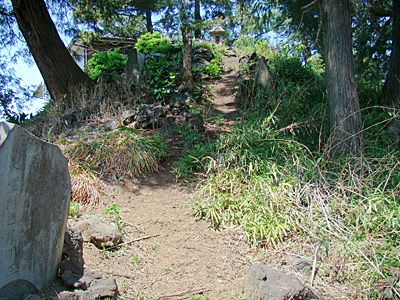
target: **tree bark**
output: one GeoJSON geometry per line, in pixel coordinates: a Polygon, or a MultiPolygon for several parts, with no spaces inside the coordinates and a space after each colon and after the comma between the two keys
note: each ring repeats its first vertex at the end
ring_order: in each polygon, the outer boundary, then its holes
{"type": "Polygon", "coordinates": [[[195,20],[195,39],[201,39],[201,34],[200,23],[201,19],[200,10],[200,0],[195,0],[195,10],[194,14],[195,20]]]}
{"type": "Polygon", "coordinates": [[[51,19],[44,1],[40,0],[31,1],[29,0],[12,0],[13,9],[20,29],[39,69],[41,73],[47,88],[53,100],[61,99],[73,89],[90,88],[94,87],[94,83],[79,67],[75,62],[60,38],[53,22],[51,19]]]}
{"type": "Polygon", "coordinates": [[[358,94],[355,78],[354,59],[352,51],[352,40],[351,25],[350,4],[349,0],[322,0],[321,5],[321,10],[323,26],[325,31],[324,40],[326,71],[327,93],[328,97],[329,117],[331,132],[331,140],[329,153],[332,157],[351,154],[356,155],[360,153],[362,149],[362,125],[358,94]]]}
{"type": "Polygon", "coordinates": [[[393,9],[392,32],[393,35],[392,40],[392,50],[390,58],[389,67],[385,83],[383,90],[383,95],[385,103],[390,106],[400,109],[400,0],[393,0],[393,9]]]}
{"type": "Polygon", "coordinates": [[[148,8],[146,10],[146,26],[147,32],[152,33],[153,33],[153,28],[151,14],[151,10],[152,9],[148,8]]]}

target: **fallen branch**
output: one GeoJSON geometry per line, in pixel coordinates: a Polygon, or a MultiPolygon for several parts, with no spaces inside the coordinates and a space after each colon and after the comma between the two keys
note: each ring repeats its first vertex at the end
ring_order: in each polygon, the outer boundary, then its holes
{"type": "Polygon", "coordinates": [[[188,295],[192,295],[201,294],[205,292],[210,291],[210,289],[202,288],[201,289],[185,291],[177,294],[165,296],[163,296],[159,299],[162,300],[169,299],[183,296],[188,295]]]}
{"type": "Polygon", "coordinates": [[[155,234],[157,235],[146,236],[135,239],[127,242],[123,243],[110,247],[106,248],[106,250],[108,250],[123,246],[131,244],[135,242],[143,240],[148,239],[159,236],[161,234],[155,234]]]}

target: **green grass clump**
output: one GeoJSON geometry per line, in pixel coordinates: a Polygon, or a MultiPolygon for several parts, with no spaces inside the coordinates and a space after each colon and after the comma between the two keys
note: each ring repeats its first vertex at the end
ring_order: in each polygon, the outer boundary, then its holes
{"type": "MultiPolygon", "coordinates": [[[[261,121],[248,121],[234,128],[231,133],[224,134],[216,141],[207,166],[204,170],[208,177],[201,182],[202,194],[195,206],[197,217],[209,220],[214,227],[227,226],[236,226],[242,229],[250,243],[270,249],[292,248],[302,254],[311,257],[318,254],[320,258],[319,272],[323,284],[341,283],[346,282],[350,285],[349,294],[358,293],[365,295],[383,295],[379,291],[382,285],[393,283],[400,265],[398,257],[400,246],[400,207],[398,202],[400,198],[400,160],[397,153],[383,152],[378,157],[376,149],[366,148],[363,156],[359,158],[344,158],[331,162],[323,156],[312,152],[305,146],[296,141],[285,139],[281,132],[274,130],[272,118],[261,121]],[[331,270],[336,268],[338,273],[333,276],[331,270]],[[315,249],[310,252],[303,249],[315,249]]],[[[399,288],[393,284],[385,293],[399,294],[399,288]]]]}
{"type": "Polygon", "coordinates": [[[125,127],[99,137],[91,142],[83,140],[73,144],[66,152],[68,157],[77,164],[77,169],[83,170],[87,173],[96,173],[100,177],[107,175],[114,178],[133,177],[138,177],[155,172],[159,167],[159,160],[167,155],[166,151],[166,147],[161,136],[157,135],[150,135],[144,136],[129,128],[125,127]]]}

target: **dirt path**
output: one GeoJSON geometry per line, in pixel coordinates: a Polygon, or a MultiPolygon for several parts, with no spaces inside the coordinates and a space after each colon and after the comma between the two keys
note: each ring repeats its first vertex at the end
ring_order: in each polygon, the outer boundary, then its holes
{"type": "MultiPolygon", "coordinates": [[[[150,299],[190,299],[190,295],[204,292],[204,296],[196,299],[239,299],[243,292],[245,270],[251,265],[254,255],[238,229],[225,229],[215,232],[206,221],[196,221],[190,207],[196,200],[194,195],[176,183],[175,178],[170,172],[171,163],[167,163],[159,173],[138,183],[128,182],[123,185],[108,185],[101,196],[100,206],[85,208],[84,215],[98,215],[111,221],[115,216],[105,215],[105,209],[115,203],[120,213],[125,244],[121,249],[114,251],[103,251],[90,244],[85,243],[84,256],[86,267],[117,279],[122,299],[143,299],[138,296],[142,295],[150,299]],[[146,238],[136,242],[128,243],[131,241],[142,237],[146,238]]],[[[234,120],[237,115],[232,88],[238,81],[233,68],[237,63],[237,58],[229,58],[225,65],[229,70],[224,73],[213,89],[215,110],[222,113],[226,121],[234,120]]]]}
{"type": "Polygon", "coordinates": [[[235,104],[235,89],[237,88],[240,78],[237,76],[238,72],[238,57],[224,57],[223,61],[224,65],[224,71],[221,75],[221,77],[216,83],[213,87],[211,91],[213,98],[211,102],[216,112],[223,113],[225,121],[234,121],[238,116],[238,112],[237,108],[235,104]]]}

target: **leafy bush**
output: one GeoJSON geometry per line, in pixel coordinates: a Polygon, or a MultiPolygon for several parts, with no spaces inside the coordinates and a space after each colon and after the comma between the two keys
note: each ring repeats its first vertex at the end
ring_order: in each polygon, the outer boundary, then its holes
{"type": "Polygon", "coordinates": [[[175,88],[177,88],[177,78],[180,74],[180,70],[181,64],[176,62],[182,58],[180,56],[176,56],[175,59],[171,59],[167,60],[163,57],[157,58],[159,59],[148,60],[145,66],[142,70],[142,72],[150,88],[150,92],[155,99],[159,100],[163,99],[172,93],[175,88]]]}
{"type": "Polygon", "coordinates": [[[215,78],[219,78],[220,74],[221,74],[222,70],[220,66],[220,65],[216,59],[212,59],[210,64],[205,66],[204,68],[204,72],[208,75],[215,78]]]}
{"type": "Polygon", "coordinates": [[[153,33],[147,33],[141,36],[138,40],[135,46],[135,47],[139,53],[140,52],[146,54],[151,54],[158,51],[159,50],[161,50],[161,52],[166,53],[162,51],[164,51],[170,47],[171,41],[169,38],[165,37],[160,33],[159,32],[155,32],[153,33]]]}
{"type": "Polygon", "coordinates": [[[102,74],[108,74],[112,76],[117,76],[123,73],[126,63],[126,56],[118,52],[121,50],[118,48],[112,51],[96,53],[93,56],[88,62],[86,70],[88,74],[92,79],[96,79],[102,74]]]}

